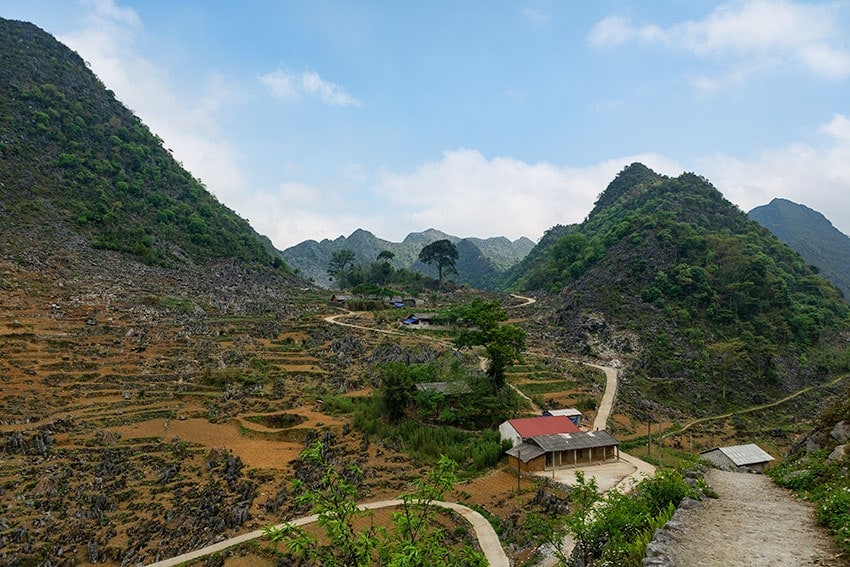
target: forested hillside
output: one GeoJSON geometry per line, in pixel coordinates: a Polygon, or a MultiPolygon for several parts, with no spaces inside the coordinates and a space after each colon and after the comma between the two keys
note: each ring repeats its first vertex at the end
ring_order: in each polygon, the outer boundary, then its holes
{"type": "Polygon", "coordinates": [[[355,263],[362,264],[373,262],[381,252],[392,252],[391,265],[397,269],[411,270],[434,277],[430,268],[417,259],[423,247],[438,240],[447,239],[456,245],[459,255],[456,266],[458,272],[451,277],[457,284],[466,284],[479,289],[497,289],[501,284],[506,270],[517,264],[535,245],[529,238],[520,238],[513,242],[504,237],[482,238],[464,238],[448,235],[438,230],[432,229],[410,234],[400,243],[379,238],[368,231],[359,228],[349,236],[320,242],[309,240],[286,249],[281,253],[288,264],[319,285],[331,288],[334,284],[327,272],[333,254],[345,250],[353,251],[355,263]]]}
{"type": "Polygon", "coordinates": [[[767,205],[754,208],[748,213],[749,217],[769,229],[780,239],[805,258],[808,263],[819,269],[821,275],[842,291],[846,300],[850,299],[850,237],[838,231],[824,215],[803,205],[783,199],[775,198],[767,205]]]}
{"type": "Polygon", "coordinates": [[[850,366],[847,348],[848,308],[837,289],[816,274],[806,261],[724,198],[706,179],[689,172],[673,179],[657,174],[639,163],[625,168],[600,196],[586,222],[555,237],[544,239],[528,257],[534,260],[516,280],[516,289],[543,290],[553,294],[548,301],[555,313],[552,319],[569,348],[597,356],[621,358],[628,362],[623,389],[646,411],[702,415],[768,401],[850,366]]]}
{"type": "Polygon", "coordinates": [[[0,19],[0,195],[0,212],[15,217],[17,223],[39,225],[57,223],[86,238],[96,248],[126,252],[150,264],[166,266],[222,258],[234,258],[267,265],[283,266],[283,262],[268,240],[261,237],[244,220],[218,202],[200,182],[183,169],[144,124],[106,89],[79,56],[30,23],[0,19]]]}

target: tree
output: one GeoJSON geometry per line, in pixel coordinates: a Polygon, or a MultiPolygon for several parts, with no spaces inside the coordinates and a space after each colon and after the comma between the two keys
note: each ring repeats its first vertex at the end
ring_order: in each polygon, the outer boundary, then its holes
{"type": "Polygon", "coordinates": [[[485,302],[477,297],[472,303],[453,310],[449,318],[464,326],[458,333],[455,339],[455,345],[459,348],[475,346],[484,346],[490,361],[486,370],[493,384],[494,392],[498,392],[504,384],[506,368],[519,358],[524,350],[526,335],[525,331],[513,324],[500,324],[508,318],[507,313],[496,300],[485,302]]]}
{"type": "MultiPolygon", "coordinates": [[[[374,530],[358,534],[353,525],[356,519],[370,513],[359,510],[356,502],[357,492],[356,480],[362,477],[362,471],[354,464],[339,471],[327,457],[324,444],[319,442],[303,450],[300,455],[301,459],[322,471],[316,488],[307,488],[295,499],[298,504],[308,504],[318,517],[317,523],[323,528],[328,539],[328,544],[321,544],[315,536],[292,524],[285,524],[279,527],[266,527],[264,531],[274,544],[285,542],[290,552],[317,564],[337,567],[370,565],[373,552],[377,545],[374,530]]],[[[293,483],[294,491],[304,490],[304,483],[296,479],[293,483]]]]}
{"type": "Polygon", "coordinates": [[[379,369],[379,374],[383,396],[384,409],[390,422],[397,422],[404,416],[406,408],[410,404],[412,397],[413,381],[410,375],[410,366],[401,362],[392,362],[382,365],[379,369]]]}
{"type": "MultiPolygon", "coordinates": [[[[403,510],[392,514],[393,529],[387,530],[373,525],[364,532],[357,533],[353,526],[354,519],[371,513],[358,510],[356,480],[363,473],[354,465],[339,470],[332,464],[322,443],[317,443],[301,452],[301,458],[323,471],[318,485],[305,491],[295,499],[299,502],[311,504],[313,513],[318,516],[317,523],[325,531],[325,537],[320,540],[316,535],[291,524],[264,527],[265,534],[277,547],[282,541],[296,558],[329,567],[363,566],[377,564],[398,567],[484,567],[487,563],[485,557],[467,544],[459,551],[446,543],[446,531],[437,523],[435,502],[442,500],[445,494],[452,490],[457,481],[457,463],[442,455],[436,469],[413,482],[413,491],[401,496],[403,510]]],[[[295,489],[301,489],[300,481],[295,481],[295,489]]]]}
{"type": "Polygon", "coordinates": [[[456,272],[456,262],[459,258],[459,254],[457,248],[454,243],[447,239],[442,239],[434,242],[426,246],[420,251],[419,260],[428,265],[437,264],[439,287],[442,287],[443,272],[448,273],[456,272]]]}
{"type": "Polygon", "coordinates": [[[327,269],[327,273],[336,280],[338,285],[342,288],[347,280],[346,273],[347,268],[354,265],[355,254],[352,250],[344,249],[333,253],[327,269]]]}
{"type": "Polygon", "coordinates": [[[388,250],[383,250],[378,254],[376,259],[379,261],[389,262],[394,259],[395,255],[394,253],[388,250]]]}
{"type": "MultiPolygon", "coordinates": [[[[601,497],[598,489],[598,485],[595,476],[587,480],[582,471],[576,471],[576,484],[571,486],[570,497],[572,512],[566,522],[566,528],[573,537],[575,544],[575,552],[578,559],[577,564],[587,566],[592,565],[597,549],[595,538],[596,527],[594,523],[594,508],[601,497]]],[[[555,554],[566,564],[569,560],[559,547],[555,554]]]]}

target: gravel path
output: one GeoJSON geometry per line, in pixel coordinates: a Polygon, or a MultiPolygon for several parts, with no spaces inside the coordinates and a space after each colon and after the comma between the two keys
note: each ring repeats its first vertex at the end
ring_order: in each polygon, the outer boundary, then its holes
{"type": "Polygon", "coordinates": [[[822,528],[817,526],[814,509],[809,503],[797,499],[763,475],[725,472],[711,469],[707,477],[708,482],[721,496],[717,499],[704,499],[698,508],[678,511],[679,525],[670,531],[671,541],[668,545],[668,555],[673,565],[683,567],[738,567],[811,566],[839,567],[848,564],[840,559],[832,541],[822,528]]]}

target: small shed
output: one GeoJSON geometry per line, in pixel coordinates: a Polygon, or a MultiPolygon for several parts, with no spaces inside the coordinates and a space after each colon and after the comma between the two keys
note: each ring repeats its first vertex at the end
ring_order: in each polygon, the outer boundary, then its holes
{"type": "Polygon", "coordinates": [[[764,472],[774,458],[768,453],[755,444],[740,445],[714,448],[700,453],[700,457],[709,461],[720,469],[743,472],[764,472]]]}
{"type": "Polygon", "coordinates": [[[330,299],[330,303],[336,305],[345,305],[350,298],[349,296],[340,294],[333,294],[330,299]]]}
{"type": "Polygon", "coordinates": [[[520,444],[506,451],[510,466],[526,472],[534,472],[602,463],[619,459],[619,442],[607,431],[567,433],[537,436],[525,440],[520,444]]]}
{"type": "Polygon", "coordinates": [[[566,416],[540,416],[542,417],[524,418],[508,420],[499,425],[500,439],[502,441],[510,439],[514,447],[519,444],[525,439],[543,435],[547,435],[563,433],[579,433],[579,428],[566,416]]]}
{"type": "Polygon", "coordinates": [[[582,412],[574,408],[566,408],[564,409],[558,409],[544,410],[542,413],[543,416],[565,416],[571,419],[575,425],[580,426],[580,422],[582,414],[582,412]]]}
{"type": "Polygon", "coordinates": [[[402,324],[410,326],[431,326],[434,322],[436,315],[435,313],[414,313],[402,320],[402,324]]]}
{"type": "Polygon", "coordinates": [[[418,391],[425,391],[438,392],[448,396],[458,395],[471,393],[471,389],[467,382],[460,381],[456,381],[452,382],[439,382],[419,383],[415,384],[415,389],[418,391]]]}

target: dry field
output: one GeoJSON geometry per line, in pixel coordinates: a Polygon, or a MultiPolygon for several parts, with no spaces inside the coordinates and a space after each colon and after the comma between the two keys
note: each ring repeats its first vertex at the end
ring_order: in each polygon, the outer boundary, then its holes
{"type": "MultiPolygon", "coordinates": [[[[0,463],[0,564],[38,564],[48,559],[55,565],[147,563],[203,547],[222,538],[257,529],[302,514],[289,497],[294,461],[308,440],[331,434],[344,458],[364,468],[363,500],[394,498],[411,489],[411,482],[427,471],[394,449],[370,442],[352,428],[348,418],[322,413],[322,399],[335,393],[368,393],[371,385],[358,378],[357,359],[388,335],[326,324],[322,308],[283,322],[263,316],[234,317],[187,311],[186,300],[137,291],[134,300],[115,298],[68,283],[44,270],[31,270],[0,260],[0,434],[3,448],[0,463]]],[[[499,470],[479,479],[459,484],[453,499],[479,505],[501,519],[520,519],[537,489],[527,480],[519,496],[511,473],[499,470]]],[[[238,553],[227,564],[257,564],[258,557],[241,557],[238,553]]],[[[414,333],[392,339],[414,344],[423,340],[414,333]]]]}

